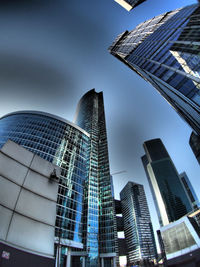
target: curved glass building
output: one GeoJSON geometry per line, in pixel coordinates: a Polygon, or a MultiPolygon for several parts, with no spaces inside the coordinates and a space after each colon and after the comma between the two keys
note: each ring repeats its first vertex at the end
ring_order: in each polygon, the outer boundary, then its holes
{"type": "MultiPolygon", "coordinates": [[[[83,202],[85,181],[87,176],[86,165],[87,167],[88,154],[89,134],[79,127],[68,121],[53,115],[41,112],[29,111],[22,111],[9,114],[1,118],[0,123],[0,148],[4,145],[8,139],[10,139],[15,142],[45,159],[61,167],[61,178],[60,176],[57,204],[57,215],[55,229],[56,243],[63,245],[62,254],[65,254],[65,247],[73,247],[83,249],[82,229],[83,221],[82,215],[83,213],[83,202]]],[[[60,263],[63,264],[64,256],[60,263]]]]}
{"type": "Polygon", "coordinates": [[[111,177],[110,173],[105,120],[103,97],[103,92],[96,93],[94,89],[86,93],[80,100],[77,110],[76,119],[77,125],[61,118],[47,113],[31,111],[24,111],[12,113],[5,116],[0,119],[0,148],[10,139],[34,153],[60,167],[61,169],[57,202],[57,213],[55,229],[56,257],[57,266],[95,267],[100,266],[116,266],[117,254],[117,235],[116,222],[114,208],[114,197],[111,177]]]}

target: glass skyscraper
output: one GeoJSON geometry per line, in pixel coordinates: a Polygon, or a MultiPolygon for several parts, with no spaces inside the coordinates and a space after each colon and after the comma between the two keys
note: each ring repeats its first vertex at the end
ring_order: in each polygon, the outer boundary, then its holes
{"type": "Polygon", "coordinates": [[[169,223],[177,220],[192,210],[192,207],[187,195],[180,180],[179,175],[165,147],[160,139],[155,139],[144,142],[144,148],[146,155],[142,157],[142,161],[145,169],[152,193],[158,215],[160,224],[162,226],[166,225],[169,223]]]}
{"type": "Polygon", "coordinates": [[[61,173],[58,192],[57,203],[57,214],[55,226],[55,241],[57,249],[58,245],[62,245],[62,250],[56,253],[62,255],[60,261],[62,267],[65,261],[64,256],[66,247],[73,247],[83,249],[83,239],[82,232],[83,224],[82,220],[83,216],[83,202],[85,182],[87,175],[88,144],[90,143],[89,134],[85,131],[72,123],[61,118],[47,113],[31,111],[23,111],[9,114],[1,118],[0,123],[0,148],[9,139],[15,142],[43,158],[61,167],[61,173]]]}
{"type": "Polygon", "coordinates": [[[120,195],[122,209],[122,213],[124,224],[124,228],[125,238],[127,250],[127,262],[130,266],[138,264],[145,260],[152,261],[156,258],[157,255],[155,242],[151,220],[144,189],[143,185],[138,184],[133,182],[128,182],[121,192],[120,195]]]}
{"type": "Polygon", "coordinates": [[[188,196],[190,202],[193,209],[197,209],[199,206],[199,201],[192,185],[186,173],[184,172],[179,175],[179,176],[185,190],[188,196]]]}
{"type": "Polygon", "coordinates": [[[128,11],[129,11],[145,1],[147,0],[114,0],[123,7],[128,11]]]}
{"type": "Polygon", "coordinates": [[[115,265],[116,255],[116,237],[114,221],[115,221],[114,214],[114,205],[113,190],[110,173],[106,129],[103,96],[103,92],[97,93],[93,88],[82,97],[78,105],[75,118],[75,123],[89,133],[91,141],[90,146],[89,160],[90,164],[88,170],[88,174],[86,182],[86,186],[84,206],[85,206],[84,212],[84,228],[85,248],[88,253],[88,266],[98,266],[100,259],[102,266],[108,266],[115,265]]]}
{"type": "Polygon", "coordinates": [[[110,174],[105,119],[103,100],[103,93],[96,93],[95,90],[91,90],[82,97],[77,109],[77,125],[61,118],[44,112],[26,111],[16,112],[6,115],[0,119],[0,148],[10,139],[15,142],[43,158],[53,163],[61,168],[61,174],[59,182],[59,186],[57,202],[57,214],[55,226],[55,244],[56,266],[75,266],[90,267],[105,266],[112,267],[116,265],[117,259],[117,248],[116,223],[114,209],[114,199],[112,181],[110,174]]]}
{"type": "Polygon", "coordinates": [[[118,36],[109,49],[110,53],[123,62],[147,81],[151,83],[167,101],[171,104],[178,113],[192,128],[196,133],[200,135],[200,57],[200,27],[199,23],[200,15],[200,4],[193,5],[171,11],[155,17],[140,24],[136,28],[130,32],[126,31],[118,36]]]}

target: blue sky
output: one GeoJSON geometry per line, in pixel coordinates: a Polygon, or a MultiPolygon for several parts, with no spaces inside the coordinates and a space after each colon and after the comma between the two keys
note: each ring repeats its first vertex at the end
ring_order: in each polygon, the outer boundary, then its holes
{"type": "Polygon", "coordinates": [[[107,49],[118,34],[126,30],[131,30],[138,24],[152,17],[177,8],[198,2],[194,0],[148,0],[129,13],[112,0],[47,0],[17,1],[9,1],[0,7],[0,41],[0,115],[19,110],[27,109],[44,111],[58,115],[72,121],[78,101],[85,92],[93,88],[97,91],[103,91],[104,95],[111,173],[123,170],[127,172],[120,175],[113,176],[115,192],[117,199],[122,188],[129,180],[144,184],[155,230],[158,228],[158,222],[150,192],[140,158],[144,153],[142,145],[144,141],[154,138],[161,138],[180,173],[185,170],[199,197],[200,195],[199,166],[189,146],[188,142],[191,130],[154,88],[122,63],[108,53],[107,49]]]}

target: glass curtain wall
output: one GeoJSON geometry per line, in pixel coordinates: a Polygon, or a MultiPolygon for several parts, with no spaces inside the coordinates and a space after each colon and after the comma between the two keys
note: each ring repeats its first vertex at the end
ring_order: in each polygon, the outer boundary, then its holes
{"type": "MultiPolygon", "coordinates": [[[[56,242],[62,244],[67,240],[73,241],[80,246],[83,244],[82,230],[83,224],[83,204],[84,188],[87,175],[87,168],[86,170],[88,154],[89,135],[78,127],[74,126],[73,124],[62,119],[45,113],[33,112],[18,112],[3,117],[0,121],[0,148],[4,145],[8,139],[10,139],[27,149],[48,161],[53,163],[61,168],[61,174],[59,184],[57,203],[57,213],[55,229],[56,242]]],[[[61,266],[63,266],[65,258],[65,245],[62,249],[61,266]]]]}
{"type": "Polygon", "coordinates": [[[150,82],[187,122],[193,129],[196,133],[200,134],[200,55],[199,57],[200,49],[199,41],[200,39],[200,27],[199,23],[200,15],[200,8],[199,4],[195,4],[166,13],[138,25],[135,30],[129,32],[127,31],[116,39],[113,44],[109,49],[111,54],[118,58],[145,79],[150,82]]]}
{"type": "Polygon", "coordinates": [[[93,90],[91,90],[82,97],[77,108],[75,123],[88,132],[91,138],[90,155],[90,165],[86,183],[87,190],[85,196],[85,211],[84,220],[85,218],[84,229],[85,245],[88,253],[87,266],[99,266],[101,259],[101,254],[110,253],[111,256],[103,259],[104,265],[112,266],[112,258],[115,251],[116,242],[114,224],[114,205],[112,188],[110,175],[109,164],[105,119],[103,99],[103,92],[97,93],[93,90]]]}

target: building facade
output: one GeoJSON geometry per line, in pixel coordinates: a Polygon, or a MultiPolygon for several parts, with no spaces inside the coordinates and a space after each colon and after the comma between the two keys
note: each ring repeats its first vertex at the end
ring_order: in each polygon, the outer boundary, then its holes
{"type": "Polygon", "coordinates": [[[57,211],[55,229],[55,250],[57,266],[84,266],[88,267],[105,266],[115,266],[117,262],[117,239],[116,222],[114,210],[114,198],[112,182],[112,178],[110,174],[106,130],[103,100],[103,93],[96,93],[95,90],[91,90],[83,96],[78,105],[76,116],[77,125],[61,118],[47,113],[31,111],[22,111],[9,114],[1,118],[0,123],[0,148],[10,139],[21,145],[32,152],[60,167],[61,171],[59,182],[57,205],[57,211]]]}
{"type": "Polygon", "coordinates": [[[116,232],[113,189],[112,180],[110,173],[108,151],[106,127],[103,97],[103,92],[97,93],[93,88],[83,96],[78,104],[75,119],[75,123],[90,134],[91,141],[89,159],[90,165],[88,169],[88,175],[85,184],[86,187],[84,205],[84,228],[83,233],[85,241],[85,249],[88,253],[88,266],[98,266],[101,260],[101,266],[110,266],[116,264],[116,246],[117,239],[116,232]]]}
{"type": "Polygon", "coordinates": [[[192,131],[190,138],[189,143],[192,150],[199,164],[200,164],[200,136],[196,134],[193,132],[192,131]]]}
{"type": "Polygon", "coordinates": [[[115,2],[117,2],[119,4],[128,11],[129,11],[131,10],[145,1],[147,0],[115,0],[115,2]]]}
{"type": "Polygon", "coordinates": [[[0,151],[0,230],[0,244],[1,266],[8,267],[14,266],[29,267],[55,267],[54,248],[54,240],[57,196],[58,188],[59,168],[51,163],[32,153],[21,146],[9,140],[0,151]],[[57,174],[52,177],[53,173],[57,174]]]}
{"type": "Polygon", "coordinates": [[[83,249],[83,238],[82,234],[83,222],[83,205],[84,189],[87,172],[88,153],[89,135],[88,133],[77,126],[63,119],[53,115],[41,112],[27,111],[22,111],[9,114],[1,118],[0,123],[0,148],[9,139],[15,142],[44,159],[60,167],[61,169],[57,201],[57,213],[55,227],[55,235],[56,253],[59,258],[60,265],[63,266],[66,260],[65,254],[70,253],[70,251],[73,247],[83,249]]]}
{"type": "Polygon", "coordinates": [[[160,139],[155,139],[144,142],[143,144],[146,155],[142,157],[142,161],[145,169],[150,186],[158,215],[159,220],[161,227],[170,223],[177,220],[192,210],[192,207],[185,190],[180,180],[179,175],[165,147],[160,139]]]}
{"type": "Polygon", "coordinates": [[[124,224],[124,231],[127,250],[127,263],[132,266],[140,263],[145,260],[151,261],[155,260],[157,255],[155,242],[151,220],[146,198],[143,185],[138,184],[133,182],[128,182],[127,184],[120,193],[121,204],[122,208],[122,213],[124,224]]]}
{"type": "Polygon", "coordinates": [[[160,236],[159,240],[163,241],[167,262],[167,266],[175,267],[190,266],[198,267],[200,263],[200,228],[192,218],[192,216],[184,216],[178,220],[165,226],[160,228],[160,236]]]}
{"type": "Polygon", "coordinates": [[[200,6],[198,3],[193,5],[171,11],[155,17],[140,24],[136,28],[130,32],[126,31],[118,36],[109,49],[110,53],[123,62],[134,71],[147,81],[151,83],[158,91],[177,112],[192,128],[200,136],[200,58],[199,54],[200,48],[200,28],[199,24],[200,6]]]}
{"type": "Polygon", "coordinates": [[[193,209],[197,209],[199,206],[199,202],[198,198],[190,181],[186,173],[184,172],[180,174],[179,175],[180,179],[185,190],[188,196],[188,198],[190,202],[193,209]]]}

